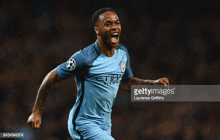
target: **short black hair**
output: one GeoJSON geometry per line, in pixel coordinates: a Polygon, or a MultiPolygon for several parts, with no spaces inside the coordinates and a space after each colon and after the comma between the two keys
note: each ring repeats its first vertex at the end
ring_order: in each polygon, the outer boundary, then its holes
{"type": "Polygon", "coordinates": [[[113,11],[111,12],[117,13],[112,9],[107,7],[105,8],[101,8],[96,11],[93,15],[92,18],[92,22],[93,26],[95,26],[97,21],[98,21],[99,16],[104,13],[108,11],[113,11]]]}

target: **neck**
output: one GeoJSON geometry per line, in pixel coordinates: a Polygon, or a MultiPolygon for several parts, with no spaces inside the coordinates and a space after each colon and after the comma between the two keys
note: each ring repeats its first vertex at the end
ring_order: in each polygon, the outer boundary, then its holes
{"type": "Polygon", "coordinates": [[[100,49],[101,52],[108,57],[112,57],[114,55],[114,51],[115,51],[114,47],[111,46],[103,42],[102,39],[98,38],[98,45],[100,49]]]}

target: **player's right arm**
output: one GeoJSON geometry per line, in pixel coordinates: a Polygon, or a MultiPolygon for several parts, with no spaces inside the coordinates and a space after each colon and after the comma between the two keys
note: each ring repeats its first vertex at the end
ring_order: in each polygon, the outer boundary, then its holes
{"type": "Polygon", "coordinates": [[[69,60],[61,64],[56,68],[47,74],[47,75],[44,79],[37,93],[37,95],[35,103],[33,108],[32,113],[28,119],[27,123],[28,123],[34,128],[39,128],[41,124],[41,122],[42,108],[48,94],[52,86],[57,82],[83,73],[84,72],[83,70],[87,65],[87,63],[85,55],[83,51],[78,51],[74,55],[73,54],[69,60]]]}
{"type": "Polygon", "coordinates": [[[29,117],[27,123],[31,125],[32,128],[39,128],[41,124],[42,107],[51,88],[56,82],[61,81],[61,78],[57,73],[56,69],[53,69],[52,71],[48,73],[46,77],[44,79],[38,91],[34,106],[32,112],[32,113],[29,117]]]}

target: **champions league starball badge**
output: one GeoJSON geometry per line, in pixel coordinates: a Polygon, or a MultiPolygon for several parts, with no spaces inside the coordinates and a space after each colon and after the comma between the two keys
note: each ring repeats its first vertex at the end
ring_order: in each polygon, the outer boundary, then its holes
{"type": "Polygon", "coordinates": [[[121,71],[124,72],[125,72],[125,63],[123,62],[121,62],[121,71]]]}
{"type": "Polygon", "coordinates": [[[76,65],[76,63],[74,59],[70,58],[67,63],[67,66],[66,67],[71,70],[75,69],[76,65]]]}

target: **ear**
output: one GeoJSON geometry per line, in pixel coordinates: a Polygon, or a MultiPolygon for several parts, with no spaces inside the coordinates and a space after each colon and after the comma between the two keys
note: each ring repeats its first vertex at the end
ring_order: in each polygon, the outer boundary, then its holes
{"type": "Polygon", "coordinates": [[[95,26],[94,29],[97,35],[99,34],[99,30],[97,26],[95,26]]]}

